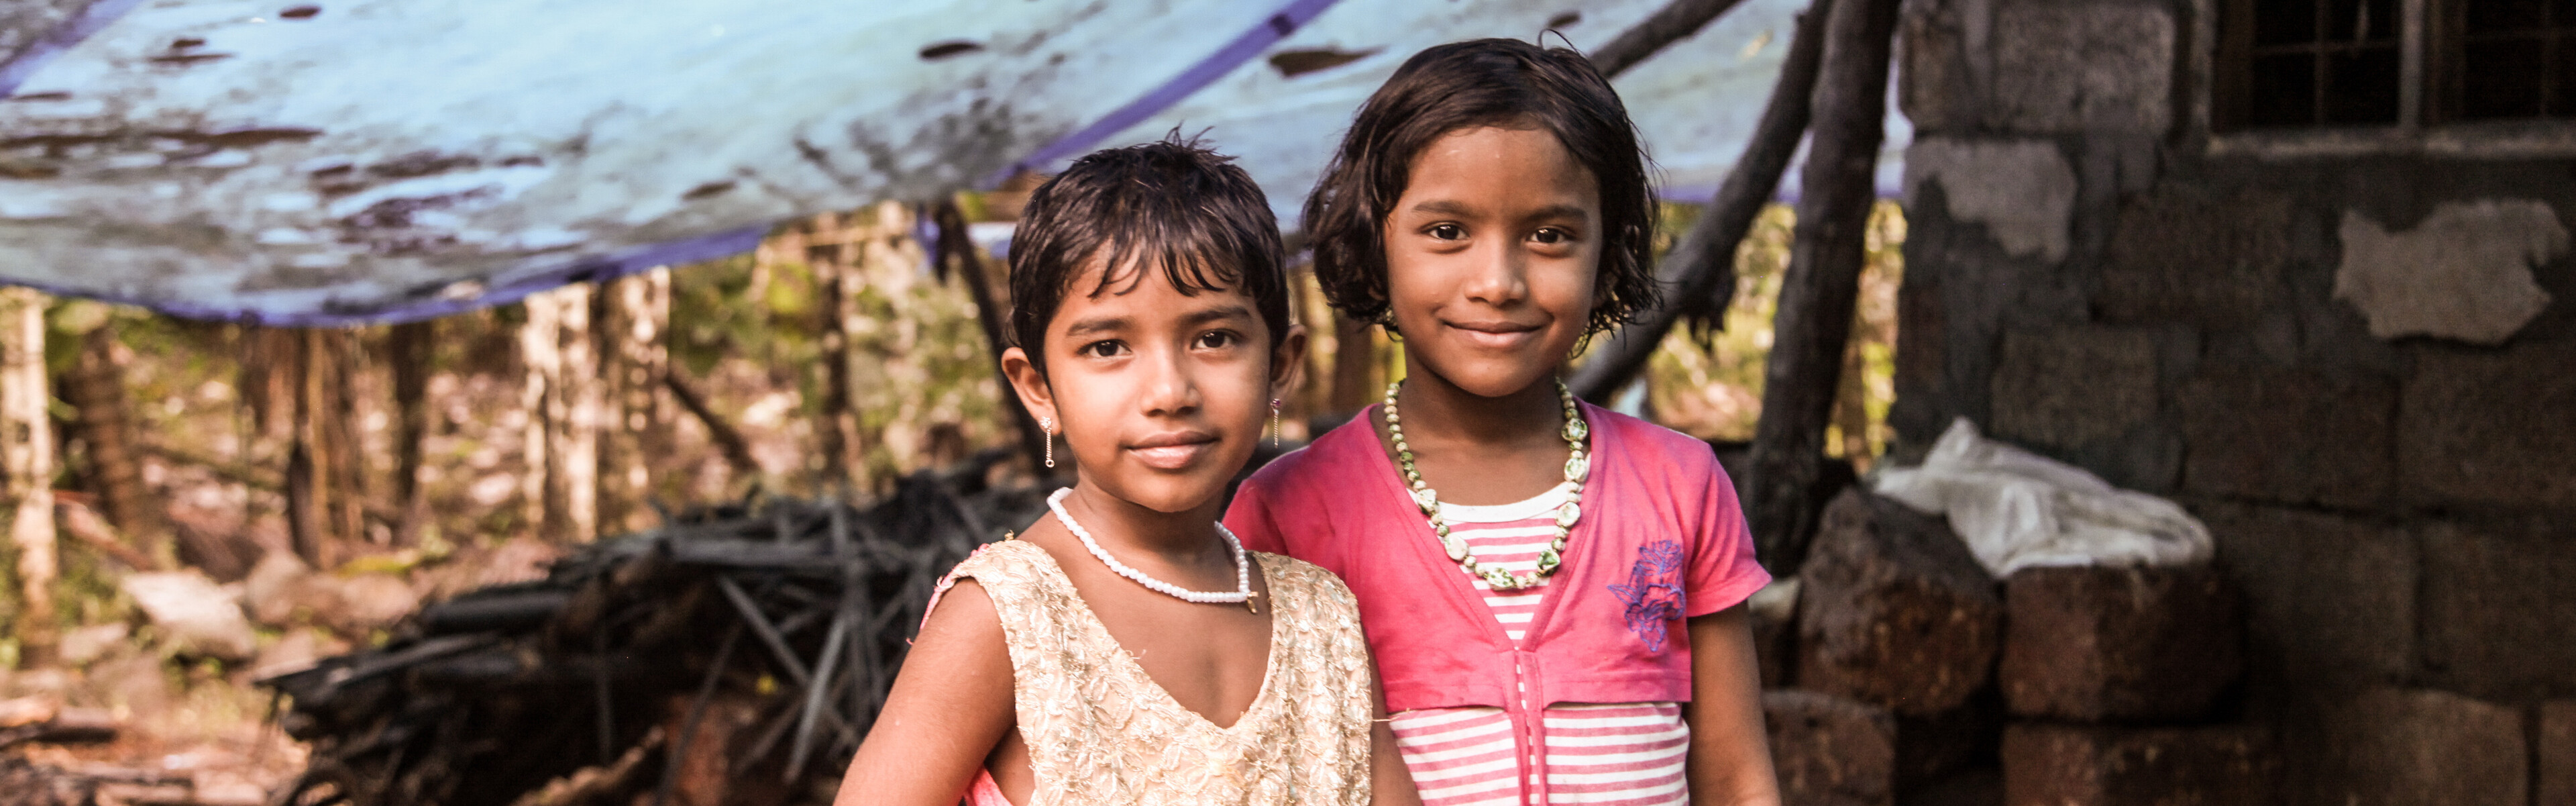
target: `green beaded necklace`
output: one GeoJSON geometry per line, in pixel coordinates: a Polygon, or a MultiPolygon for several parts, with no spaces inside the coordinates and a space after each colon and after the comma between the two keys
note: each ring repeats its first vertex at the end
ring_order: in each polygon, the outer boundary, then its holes
{"type": "Polygon", "coordinates": [[[1384,414],[1399,465],[1409,484],[1411,495],[1449,557],[1471,576],[1484,580],[1495,590],[1517,590],[1538,585],[1558,568],[1570,531],[1581,515],[1579,504],[1589,465],[1584,443],[1588,430],[1573,396],[1561,379],[1556,382],[1564,412],[1564,424],[1560,433],[1569,446],[1570,455],[1564,467],[1564,478],[1570,487],[1565,502],[1558,507],[1553,541],[1540,553],[1534,573],[1523,575],[1480,565],[1462,539],[1453,535],[1441,516],[1437,496],[1420,475],[1402,429],[1396,400],[1400,382],[1390,383],[1385,393],[1384,414]]]}

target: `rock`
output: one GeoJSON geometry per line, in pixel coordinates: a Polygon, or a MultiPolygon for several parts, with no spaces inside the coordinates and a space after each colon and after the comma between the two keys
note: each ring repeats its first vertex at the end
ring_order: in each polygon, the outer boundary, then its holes
{"type": "Polygon", "coordinates": [[[1999,360],[1991,380],[1994,434],[2002,438],[2070,449],[2121,434],[2157,413],[2159,393],[2157,347],[2154,335],[2143,329],[2084,326],[2042,330],[2007,330],[2003,336],[1999,360]]]}
{"type": "Polygon", "coordinates": [[[255,636],[234,595],[200,572],[193,570],[128,575],[120,586],[137,603],[165,639],[181,651],[237,661],[250,659],[256,650],[255,636]]]}
{"type": "Polygon", "coordinates": [[[1981,690],[1964,705],[1931,716],[1896,716],[1896,778],[1899,793],[1911,793],[1979,764],[1990,765],[2006,718],[1999,696],[1990,689],[1981,690]]]}
{"type": "Polygon", "coordinates": [[[378,573],[357,575],[343,579],[321,576],[310,577],[307,584],[331,584],[337,586],[336,597],[341,605],[336,612],[324,616],[324,621],[332,624],[346,634],[357,635],[373,629],[389,626],[418,609],[420,600],[409,584],[396,576],[378,573]]]}
{"type": "Polygon", "coordinates": [[[2274,802],[2273,784],[2276,769],[2266,732],[2252,726],[2174,727],[2139,728],[2035,723],[2020,723],[2005,729],[2002,753],[2005,801],[2010,806],[2193,804],[2199,806],[2263,806],[2274,802]]]}
{"type": "Polygon", "coordinates": [[[0,700],[0,730],[47,722],[53,719],[62,709],[61,699],[54,696],[36,695],[0,700]]]}
{"type": "Polygon", "coordinates": [[[311,570],[298,558],[284,552],[272,552],[261,558],[249,571],[243,582],[243,609],[261,624],[276,627],[288,626],[298,603],[294,599],[295,589],[302,579],[311,575],[311,570]]]}
{"type": "Polygon", "coordinates": [[[1922,514],[1854,487],[1833,500],[1826,508],[1812,554],[1802,572],[1798,638],[1800,654],[1796,678],[1802,687],[1852,698],[1911,716],[1929,716],[1959,707],[1990,679],[2001,642],[2003,608],[1991,579],[1943,519],[1922,514]]]}
{"type": "Polygon", "coordinates": [[[1790,672],[1794,664],[1797,600],[1800,585],[1795,575],[1775,580],[1750,596],[1747,605],[1762,688],[1768,689],[1785,687],[1791,684],[1790,672]]]}
{"type": "Polygon", "coordinates": [[[1894,801],[1896,750],[1896,723],[1889,711],[1850,699],[1813,691],[1789,689],[1764,692],[1762,699],[1774,769],[1780,782],[1782,806],[1890,806],[1894,801]]]}
{"type": "Polygon", "coordinates": [[[2571,237],[2548,202],[2531,199],[2481,199],[2467,202],[2444,201],[2417,226],[2393,233],[2359,211],[2346,210],[2341,225],[2342,261],[2336,272],[2333,298],[2352,304],[2368,321],[2371,334],[2383,340],[2424,334],[2484,345],[2502,344],[2549,306],[2552,297],[2535,281],[2532,269],[2568,253],[2571,237]]]}
{"type": "Polygon", "coordinates": [[[68,665],[81,666],[94,661],[127,642],[131,631],[122,621],[81,627],[64,633],[58,646],[59,659],[68,665]]]}
{"type": "Polygon", "coordinates": [[[2535,757],[2538,765],[2536,803],[2540,806],[2576,806],[2576,699],[2551,701],[2541,705],[2535,757]]]}
{"type": "Polygon", "coordinates": [[[2214,567],[2202,565],[2165,568],[2057,567],[2021,569],[2005,582],[2006,634],[1997,677],[2007,706],[2014,715],[2088,722],[2114,721],[2187,722],[2207,717],[2219,693],[2235,682],[2241,670],[2241,620],[2235,594],[2214,567]]]}
{"type": "Polygon", "coordinates": [[[2306,782],[2308,801],[2363,806],[2410,804],[2526,804],[2530,768],[2521,711],[2441,691],[2380,688],[2367,691],[2329,712],[2323,734],[2330,744],[2314,749],[2324,754],[2306,782]]]}
{"type": "Polygon", "coordinates": [[[323,657],[337,655],[347,651],[350,646],[345,642],[328,638],[308,629],[297,629],[289,631],[277,641],[261,651],[249,668],[252,679],[262,679],[309,668],[323,657]]]}
{"type": "Polygon", "coordinates": [[[2282,270],[2294,261],[2289,237],[2294,221],[2288,197],[2255,189],[2223,195],[2199,192],[2191,185],[2171,183],[2155,191],[2122,201],[2113,230],[2094,303],[2104,321],[2120,324],[2194,323],[2221,329],[2240,327],[2254,319],[2274,296],[2283,292],[2282,270]]]}

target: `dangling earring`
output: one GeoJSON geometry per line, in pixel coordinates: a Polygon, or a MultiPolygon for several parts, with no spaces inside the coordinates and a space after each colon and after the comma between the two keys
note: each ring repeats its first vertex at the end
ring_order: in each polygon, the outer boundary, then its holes
{"type": "Polygon", "coordinates": [[[1044,448],[1044,465],[1049,468],[1054,468],[1056,463],[1053,457],[1053,439],[1055,434],[1051,417],[1041,417],[1041,428],[1046,436],[1044,448]]]}
{"type": "Polygon", "coordinates": [[[1282,445],[1281,417],[1282,400],[1275,398],[1270,401],[1271,413],[1271,420],[1270,427],[1274,449],[1282,445]]]}

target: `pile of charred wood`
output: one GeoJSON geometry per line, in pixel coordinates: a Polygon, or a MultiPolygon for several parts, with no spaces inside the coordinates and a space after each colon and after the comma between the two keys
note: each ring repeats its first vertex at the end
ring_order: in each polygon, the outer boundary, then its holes
{"type": "Polygon", "coordinates": [[[997,453],[943,475],[915,474],[870,507],[776,499],[675,514],[658,530],[589,544],[555,564],[544,580],[478,590],[422,609],[388,643],[265,681],[287,700],[284,729],[313,748],[309,769],[272,801],[290,804],[784,803],[828,801],[842,765],[872,722],[939,577],[975,548],[1037,518],[1047,488],[985,489],[982,479],[997,453]]]}

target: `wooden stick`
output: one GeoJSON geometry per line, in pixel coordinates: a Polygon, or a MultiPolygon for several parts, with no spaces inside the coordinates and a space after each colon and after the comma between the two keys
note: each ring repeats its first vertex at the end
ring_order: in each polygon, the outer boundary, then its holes
{"type": "Polygon", "coordinates": [[[1766,372],[1763,406],[1751,454],[1746,512],[1762,563],[1775,575],[1793,574],[1803,560],[1821,499],[1815,485],[1823,468],[1823,437],[1842,365],[1864,261],[1867,221],[1876,199],[1873,176],[1884,134],[1886,83],[1899,0],[1849,0],[1836,4],[1827,23],[1827,52],[1815,95],[1816,123],[1802,184],[1790,264],[1784,279],[1766,372]]]}
{"type": "Polygon", "coordinates": [[[1604,77],[1614,77],[1650,57],[1672,43],[1691,36],[1717,17],[1739,4],[1742,0],[1675,0],[1591,53],[1589,58],[1604,77]]]}
{"type": "Polygon", "coordinates": [[[962,213],[951,198],[938,204],[932,213],[937,232],[935,265],[945,268],[953,265],[964,281],[976,306],[978,323],[983,333],[1004,408],[1009,412],[1031,468],[1045,472],[1041,459],[1049,437],[1020,402],[1007,375],[1000,368],[1001,355],[1009,346],[1003,322],[1005,312],[987,277],[981,258],[977,255],[962,213]]]}
{"type": "Polygon", "coordinates": [[[709,407],[704,396],[684,376],[675,365],[664,373],[663,380],[675,399],[707,428],[711,441],[717,445],[726,460],[738,474],[755,478],[761,474],[761,468],[751,454],[748,441],[742,434],[709,407]]]}
{"type": "Polygon", "coordinates": [[[1825,47],[1824,25],[1834,0],[1815,0],[1800,17],[1779,76],[1756,130],[1716,196],[1668,254],[1657,275],[1669,290],[1666,306],[1647,312],[1641,320],[1615,331],[1610,342],[1574,373],[1568,384],[1578,397],[1604,404],[1643,370],[1667,333],[1679,320],[1690,319],[1697,330],[1721,325],[1735,288],[1735,251],[1766,204],[1770,202],[1810,122],[1811,100],[1825,47]]]}

